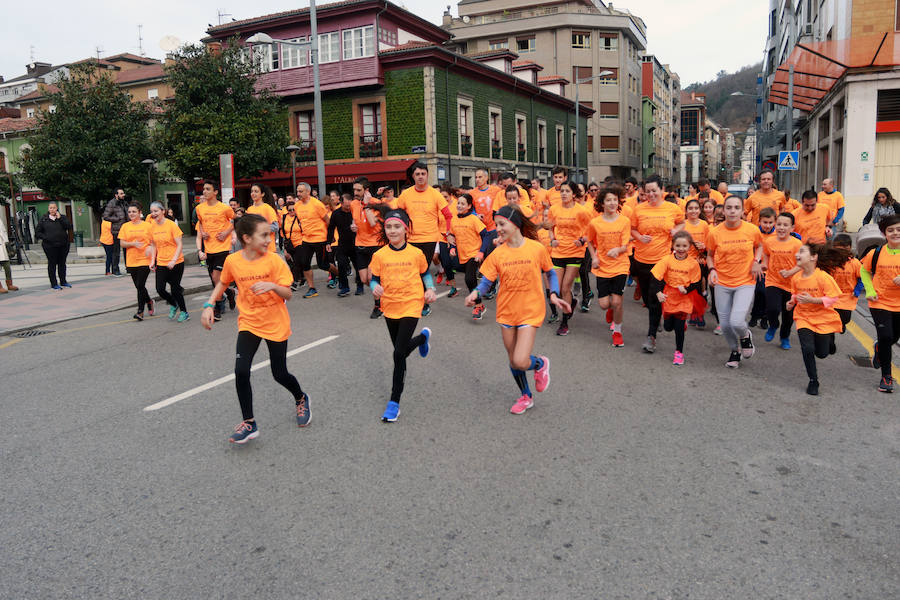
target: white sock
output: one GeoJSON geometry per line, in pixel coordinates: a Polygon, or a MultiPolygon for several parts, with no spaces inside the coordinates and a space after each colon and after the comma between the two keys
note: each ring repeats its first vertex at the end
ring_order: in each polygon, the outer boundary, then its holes
{"type": "Polygon", "coordinates": [[[619,333],[621,333],[622,329],[622,323],[614,323],[613,326],[613,331],[619,333]]]}

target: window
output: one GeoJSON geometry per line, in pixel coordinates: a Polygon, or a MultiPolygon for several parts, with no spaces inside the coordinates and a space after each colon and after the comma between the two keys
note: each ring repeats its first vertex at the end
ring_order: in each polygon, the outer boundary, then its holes
{"type": "Polygon", "coordinates": [[[349,60],[359,58],[374,56],[374,26],[359,27],[361,28],[348,29],[343,31],[343,60],[349,60]]]}
{"type": "MultiPolygon", "coordinates": [[[[287,44],[281,46],[283,63],[283,68],[286,69],[306,66],[308,63],[308,50],[287,44]]],[[[298,37],[286,41],[301,43],[308,41],[306,37],[298,37]]]]}
{"type": "Polygon", "coordinates": [[[604,153],[619,152],[619,136],[600,136],[600,152],[604,153]]]}
{"type": "Polygon", "coordinates": [[[297,112],[298,124],[298,138],[301,142],[301,146],[305,143],[314,144],[315,140],[315,128],[314,111],[303,111],[298,113],[297,112]]]}
{"type": "Polygon", "coordinates": [[[517,113],[515,118],[516,124],[516,134],[517,156],[518,161],[523,162],[527,160],[527,121],[525,116],[517,113]]]}
{"type": "Polygon", "coordinates": [[[681,112],[681,146],[694,146],[699,144],[698,131],[698,111],[694,110],[686,110],[681,112]]]}
{"type": "Polygon", "coordinates": [[[580,157],[577,156],[579,148],[577,142],[577,137],[575,129],[570,129],[570,137],[572,153],[572,164],[577,166],[576,159],[580,160],[580,157]]]}
{"type": "Polygon", "coordinates": [[[55,113],[57,108],[56,105],[51,104],[50,106],[49,104],[48,111],[50,113],[55,113]]]}
{"type": "Polygon", "coordinates": [[[360,104],[360,157],[369,157],[382,156],[382,133],[380,104],[376,103],[360,104]]]}
{"type": "Polygon", "coordinates": [[[599,114],[595,114],[595,117],[603,119],[613,119],[619,117],[619,102],[600,102],[599,114]]]}
{"type": "Polygon", "coordinates": [[[516,46],[518,53],[526,53],[535,52],[536,47],[535,42],[535,36],[523,38],[517,38],[516,46]]]}
{"type": "Polygon", "coordinates": [[[618,49],[618,34],[614,33],[604,33],[602,32],[598,34],[599,39],[598,44],[600,50],[607,51],[614,51],[618,49]]]}
{"type": "Polygon", "coordinates": [[[398,44],[397,39],[397,32],[383,28],[379,28],[379,40],[389,45],[395,46],[398,44]]]}
{"type": "Polygon", "coordinates": [[[241,49],[240,58],[242,62],[252,61],[252,63],[255,68],[256,72],[265,73],[279,68],[279,53],[277,45],[261,44],[250,47],[245,47],[241,49]]]}
{"type": "Polygon", "coordinates": [[[26,117],[29,118],[33,118],[35,115],[35,109],[33,108],[30,108],[26,109],[26,117]]]}
{"type": "MultiPolygon", "coordinates": [[[[588,66],[573,66],[573,83],[577,84],[581,80],[592,77],[592,67],[588,66]]],[[[584,83],[592,83],[588,81],[584,83]]]]}
{"type": "Polygon", "coordinates": [[[508,39],[497,39],[489,41],[489,50],[499,50],[508,49],[509,47],[508,39]]]}
{"type": "Polygon", "coordinates": [[[148,96],[148,99],[153,99],[158,98],[158,88],[152,88],[147,91],[148,96]]]}
{"type": "Polygon", "coordinates": [[[332,32],[318,35],[319,57],[320,64],[340,61],[340,41],[339,32],[332,32]]]}
{"type": "Polygon", "coordinates": [[[4,152],[0,150],[0,173],[4,173],[7,171],[6,162],[6,156],[4,152]]]}
{"type": "Polygon", "coordinates": [[[472,156],[473,145],[472,140],[472,104],[470,100],[460,100],[458,105],[459,127],[459,139],[460,141],[459,154],[465,156],[472,156]]]}
{"type": "Polygon", "coordinates": [[[572,32],[572,48],[589,49],[591,48],[590,42],[591,36],[590,32],[572,32]]]}
{"type": "Polygon", "coordinates": [[[605,85],[614,85],[618,83],[618,67],[600,67],[598,72],[607,71],[613,74],[597,78],[598,83],[605,85]]]}
{"type": "Polygon", "coordinates": [[[546,163],[546,123],[539,121],[537,127],[538,158],[538,162],[542,163],[546,163]]]}
{"type": "Polygon", "coordinates": [[[565,164],[564,157],[564,141],[563,128],[560,126],[556,126],[556,148],[557,158],[556,162],[559,166],[565,164]]]}
{"type": "Polygon", "coordinates": [[[592,152],[594,151],[593,144],[593,135],[588,135],[587,138],[587,152],[592,152]]]}
{"type": "Polygon", "coordinates": [[[489,131],[491,146],[491,157],[498,159],[502,157],[502,113],[499,108],[491,107],[489,110],[489,131]]]}

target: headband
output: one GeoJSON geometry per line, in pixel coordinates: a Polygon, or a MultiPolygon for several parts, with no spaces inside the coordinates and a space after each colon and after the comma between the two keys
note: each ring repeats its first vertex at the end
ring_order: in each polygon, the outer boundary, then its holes
{"type": "Polygon", "coordinates": [[[521,230],[522,225],[522,213],[513,206],[507,205],[499,209],[496,214],[512,222],[521,230]]]}
{"type": "Polygon", "coordinates": [[[408,214],[403,210],[399,209],[395,209],[390,211],[385,214],[384,221],[386,223],[390,220],[397,220],[401,222],[409,230],[410,224],[408,214]]]}

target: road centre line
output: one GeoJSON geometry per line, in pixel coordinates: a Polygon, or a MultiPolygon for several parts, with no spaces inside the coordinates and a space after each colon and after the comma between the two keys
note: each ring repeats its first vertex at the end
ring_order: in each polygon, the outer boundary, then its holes
{"type": "MultiPolygon", "coordinates": [[[[148,406],[143,409],[145,412],[154,411],[171,405],[228,382],[236,379],[233,373],[228,375],[191,389],[169,398],[148,406]]],[[[331,335],[287,352],[286,357],[289,358],[295,355],[332,341],[338,338],[338,335],[331,335]]],[[[266,360],[251,366],[251,372],[264,368],[270,365],[270,360],[266,360]]]]}

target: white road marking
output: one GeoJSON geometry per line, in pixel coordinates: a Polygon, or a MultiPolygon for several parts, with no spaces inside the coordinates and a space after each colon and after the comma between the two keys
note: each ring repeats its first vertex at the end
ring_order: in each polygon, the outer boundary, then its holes
{"type": "MultiPolygon", "coordinates": [[[[235,379],[234,373],[196,387],[172,397],[148,406],[143,409],[145,411],[154,411],[168,406],[233,380],[235,379]]],[[[287,352],[286,356],[289,358],[295,355],[332,341],[338,338],[338,335],[331,335],[287,352]]],[[[251,372],[264,368],[270,365],[270,360],[266,360],[251,366],[251,372]]]]}

